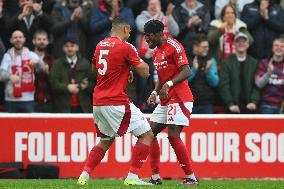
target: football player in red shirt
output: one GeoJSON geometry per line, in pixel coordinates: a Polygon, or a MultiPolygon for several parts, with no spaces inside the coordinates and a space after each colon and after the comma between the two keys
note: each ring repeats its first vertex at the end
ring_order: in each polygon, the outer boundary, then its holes
{"type": "MultiPolygon", "coordinates": [[[[184,186],[189,185],[197,185],[198,181],[195,177],[189,161],[189,154],[185,146],[180,137],[180,134],[184,127],[189,126],[191,112],[193,105],[193,97],[187,82],[187,78],[189,77],[190,71],[187,58],[182,45],[174,39],[166,37],[163,32],[164,28],[163,23],[158,20],[149,20],[144,26],[144,32],[146,41],[149,45],[150,48],[155,49],[152,57],[154,66],[157,71],[159,80],[154,90],[149,97],[148,102],[151,105],[155,105],[157,94],[160,98],[160,104],[155,109],[151,117],[151,126],[155,137],[156,135],[167,127],[168,129],[168,139],[176,155],[180,165],[186,175],[184,181],[180,185],[184,186]]],[[[160,152],[159,145],[156,138],[154,138],[152,145],[151,143],[150,155],[152,172],[152,176],[150,182],[154,184],[162,184],[159,173],[159,162],[160,152]]]]}
{"type": "Polygon", "coordinates": [[[93,58],[93,70],[97,77],[97,84],[94,90],[93,97],[93,114],[95,123],[97,127],[97,135],[102,138],[98,144],[91,151],[88,157],[82,173],[78,180],[78,184],[85,185],[92,171],[102,160],[106,152],[110,147],[114,141],[115,137],[119,137],[130,132],[138,138],[138,140],[133,149],[132,154],[132,163],[127,177],[124,182],[125,185],[152,185],[151,183],[145,182],[138,178],[138,173],[143,163],[146,159],[149,153],[151,144],[154,137],[149,124],[139,109],[132,103],[131,104],[126,92],[126,87],[131,66],[140,76],[147,78],[149,75],[149,66],[139,58],[136,49],[130,44],[126,42],[130,35],[130,25],[125,19],[118,17],[113,20],[112,24],[111,37],[105,39],[98,43],[93,58]]]}

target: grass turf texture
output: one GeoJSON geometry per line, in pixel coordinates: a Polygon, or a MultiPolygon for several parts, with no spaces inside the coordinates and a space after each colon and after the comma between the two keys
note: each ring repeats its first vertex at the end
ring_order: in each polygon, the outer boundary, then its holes
{"type": "MultiPolygon", "coordinates": [[[[68,179],[46,180],[20,180],[4,179],[0,179],[0,189],[61,189],[77,189],[84,188],[89,189],[87,188],[94,189],[124,189],[129,188],[133,189],[140,188],[144,189],[153,188],[161,188],[165,189],[180,188],[186,188],[184,187],[179,187],[175,185],[181,181],[179,180],[163,180],[163,186],[123,186],[123,180],[91,180],[87,186],[80,186],[76,184],[77,180],[73,179],[68,179]]],[[[194,188],[207,189],[256,189],[260,188],[267,189],[279,189],[284,188],[284,180],[201,180],[199,186],[190,186],[194,188]]]]}

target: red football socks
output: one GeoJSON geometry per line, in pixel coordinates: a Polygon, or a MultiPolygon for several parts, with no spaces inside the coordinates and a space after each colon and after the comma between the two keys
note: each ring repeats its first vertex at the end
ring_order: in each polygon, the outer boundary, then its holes
{"type": "Polygon", "coordinates": [[[90,175],[93,170],[101,161],[103,159],[106,152],[101,148],[97,146],[94,146],[89,154],[89,156],[88,157],[85,165],[83,171],[86,171],[90,175]]]}
{"type": "Polygon", "coordinates": [[[150,150],[150,146],[147,145],[143,143],[137,141],[137,142],[134,147],[132,153],[132,161],[131,166],[129,172],[133,173],[134,174],[138,175],[138,173],[143,164],[146,160],[150,150]]]}
{"type": "Polygon", "coordinates": [[[158,141],[156,137],[153,140],[153,141],[150,147],[150,163],[152,171],[152,175],[159,174],[159,170],[160,156],[160,149],[158,141]]]}
{"type": "Polygon", "coordinates": [[[186,175],[189,175],[193,173],[193,171],[190,164],[189,158],[189,154],[184,144],[180,138],[179,136],[169,136],[168,138],[171,145],[174,150],[175,153],[179,162],[181,167],[186,175]]]}

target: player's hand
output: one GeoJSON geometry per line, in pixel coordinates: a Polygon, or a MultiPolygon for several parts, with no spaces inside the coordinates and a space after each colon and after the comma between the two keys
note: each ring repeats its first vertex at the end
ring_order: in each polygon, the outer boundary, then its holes
{"type": "Polygon", "coordinates": [[[238,105],[231,105],[229,108],[230,111],[234,113],[240,113],[240,110],[238,105]]]}
{"type": "Polygon", "coordinates": [[[68,87],[69,92],[72,94],[77,94],[79,91],[79,85],[77,84],[68,84],[67,89],[68,87]]]}
{"type": "Polygon", "coordinates": [[[149,97],[147,101],[148,104],[152,106],[154,106],[156,102],[156,99],[157,95],[152,93],[149,97]]]}
{"type": "Polygon", "coordinates": [[[256,110],[256,104],[254,103],[248,103],[246,106],[247,109],[252,111],[256,110]]]}
{"type": "Polygon", "coordinates": [[[161,99],[166,99],[168,97],[168,93],[169,87],[167,83],[165,83],[159,93],[160,99],[163,100],[161,99]]]}
{"type": "Polygon", "coordinates": [[[20,77],[18,75],[14,74],[13,73],[10,77],[10,79],[13,83],[17,83],[20,82],[20,77]]]}
{"type": "Polygon", "coordinates": [[[132,83],[134,79],[133,72],[131,71],[129,71],[128,80],[129,83],[132,83]]]}

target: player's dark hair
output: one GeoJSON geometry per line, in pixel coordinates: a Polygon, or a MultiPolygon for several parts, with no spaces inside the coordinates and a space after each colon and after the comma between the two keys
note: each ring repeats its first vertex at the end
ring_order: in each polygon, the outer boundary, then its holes
{"type": "Polygon", "coordinates": [[[116,27],[120,25],[129,25],[129,22],[125,19],[119,16],[117,17],[115,17],[112,21],[112,28],[116,27]]]}
{"type": "Polygon", "coordinates": [[[160,33],[158,32],[163,32],[164,28],[164,24],[161,21],[157,20],[151,20],[147,22],[146,23],[144,26],[144,32],[149,34],[153,33],[152,34],[160,33]]]}

